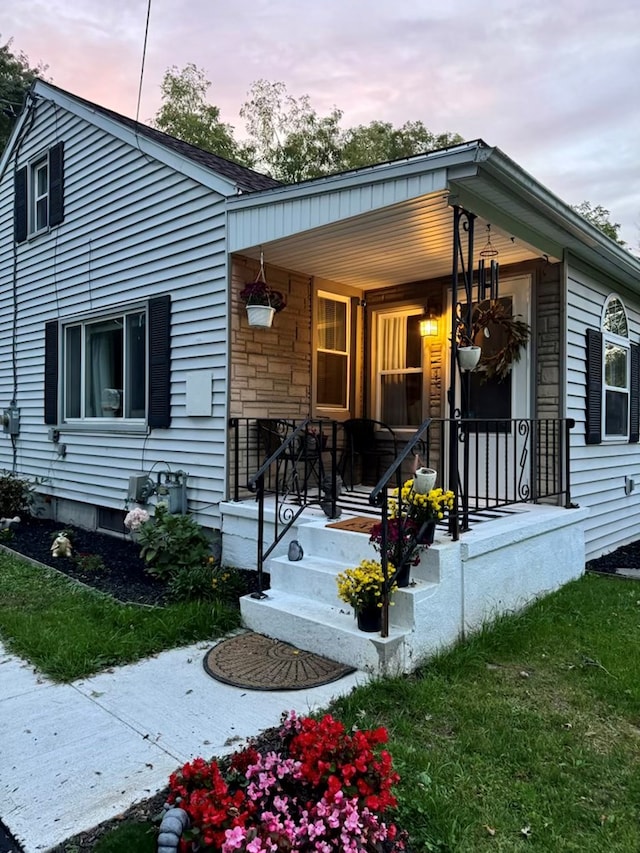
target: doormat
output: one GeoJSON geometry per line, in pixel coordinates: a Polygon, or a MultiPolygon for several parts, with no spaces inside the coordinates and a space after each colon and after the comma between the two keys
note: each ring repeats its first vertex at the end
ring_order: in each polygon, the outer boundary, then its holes
{"type": "Polygon", "coordinates": [[[300,650],[289,644],[252,632],[246,632],[222,641],[207,652],[203,661],[205,672],[215,679],[230,685],[252,690],[271,691],[307,689],[332,682],[352,673],[355,669],[309,652],[300,650]]]}
{"type": "Polygon", "coordinates": [[[377,519],[369,517],[360,516],[325,525],[328,528],[333,528],[357,532],[370,535],[372,527],[379,522],[377,519]]]}

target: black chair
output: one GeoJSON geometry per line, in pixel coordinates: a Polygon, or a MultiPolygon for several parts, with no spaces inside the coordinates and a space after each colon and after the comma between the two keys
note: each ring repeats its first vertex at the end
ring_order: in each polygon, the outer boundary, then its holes
{"type": "Polygon", "coordinates": [[[342,423],[344,443],[338,469],[346,488],[352,490],[357,481],[367,485],[375,485],[397,456],[397,440],[393,429],[384,423],[373,419],[357,418],[347,420],[342,423]]]}
{"type": "MultiPolygon", "coordinates": [[[[320,447],[317,434],[310,432],[306,432],[290,442],[280,457],[275,471],[270,471],[266,487],[283,495],[292,494],[299,500],[306,495],[314,476],[319,480],[322,470],[322,463],[320,447]]],[[[257,422],[258,438],[264,454],[263,462],[279,450],[296,429],[296,422],[284,419],[259,419],[257,422]]]]}

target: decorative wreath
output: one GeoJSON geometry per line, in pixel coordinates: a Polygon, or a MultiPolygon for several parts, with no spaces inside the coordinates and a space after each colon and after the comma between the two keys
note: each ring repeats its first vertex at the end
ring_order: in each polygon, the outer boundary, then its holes
{"type": "Polygon", "coordinates": [[[497,299],[487,303],[482,303],[485,307],[478,306],[473,312],[472,323],[472,338],[474,342],[479,334],[489,338],[489,325],[497,326],[504,330],[506,337],[505,345],[493,355],[482,354],[480,361],[484,381],[495,377],[499,380],[503,380],[508,374],[513,363],[520,360],[522,348],[525,347],[531,335],[531,329],[528,323],[509,313],[504,304],[497,299]]]}

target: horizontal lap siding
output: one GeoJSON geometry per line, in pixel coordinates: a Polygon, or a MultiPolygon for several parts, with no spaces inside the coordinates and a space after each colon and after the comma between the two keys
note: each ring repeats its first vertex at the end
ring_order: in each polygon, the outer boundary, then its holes
{"type": "MultiPolygon", "coordinates": [[[[217,504],[224,494],[226,425],[227,326],[224,200],[212,191],[77,118],[47,104],[40,108],[20,157],[20,164],[62,138],[65,144],[65,219],[61,226],[18,247],[17,401],[21,411],[21,431],[17,443],[17,470],[27,477],[47,478],[46,490],[55,496],[115,508],[123,508],[130,474],[145,470],[187,470],[189,507],[206,526],[219,526],[217,504]],[[48,320],[120,307],[164,293],[172,295],[172,420],[170,430],[153,430],[149,436],[103,432],[75,433],[62,430],[61,440],[67,447],[66,459],[58,458],[43,421],[44,326],[48,320]],[[213,372],[212,418],[186,418],[186,372],[205,369],[213,372]]],[[[0,408],[9,404],[13,385],[11,349],[12,310],[13,184],[11,167],[0,181],[0,408]]],[[[10,439],[0,436],[0,467],[12,468],[10,439]]]]}
{"type": "Polygon", "coordinates": [[[640,538],[640,445],[626,442],[608,442],[592,445],[585,445],[586,387],[586,328],[600,329],[602,310],[607,296],[614,292],[622,299],[627,310],[630,340],[636,343],[640,340],[640,299],[599,274],[572,267],[569,271],[567,293],[567,369],[566,374],[567,416],[576,420],[576,427],[571,431],[572,487],[572,500],[591,509],[586,525],[586,551],[588,557],[610,552],[620,545],[640,538]],[[625,476],[634,477],[639,487],[628,497],[624,492],[625,476]]]}

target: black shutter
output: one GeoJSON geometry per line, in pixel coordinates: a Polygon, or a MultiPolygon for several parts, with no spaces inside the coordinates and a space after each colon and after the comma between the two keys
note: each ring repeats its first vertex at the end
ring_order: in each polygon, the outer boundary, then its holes
{"type": "Polygon", "coordinates": [[[630,432],[629,443],[638,443],[640,440],[640,346],[632,342],[631,349],[630,400],[630,432]]]}
{"type": "Polygon", "coordinates": [[[45,323],[45,359],[44,382],[44,424],[57,424],[58,420],[58,359],[59,353],[58,324],[57,320],[45,323]]]}
{"type": "Polygon", "coordinates": [[[15,190],[14,213],[14,236],[17,243],[23,242],[27,237],[28,229],[27,210],[28,212],[27,199],[27,168],[23,167],[15,172],[15,190]]]}
{"type": "Polygon", "coordinates": [[[170,333],[171,296],[167,295],[151,299],[149,303],[149,401],[148,422],[149,428],[169,428],[171,419],[170,377],[170,350],[171,346],[170,333]]]}
{"type": "Polygon", "coordinates": [[[64,143],[61,141],[52,147],[49,151],[49,225],[54,226],[58,225],[64,220],[64,143]]]}
{"type": "Polygon", "coordinates": [[[585,438],[586,444],[599,444],[601,440],[602,418],[602,376],[603,340],[601,331],[593,329],[587,329],[586,336],[586,354],[587,358],[586,387],[586,433],[585,438]]]}

